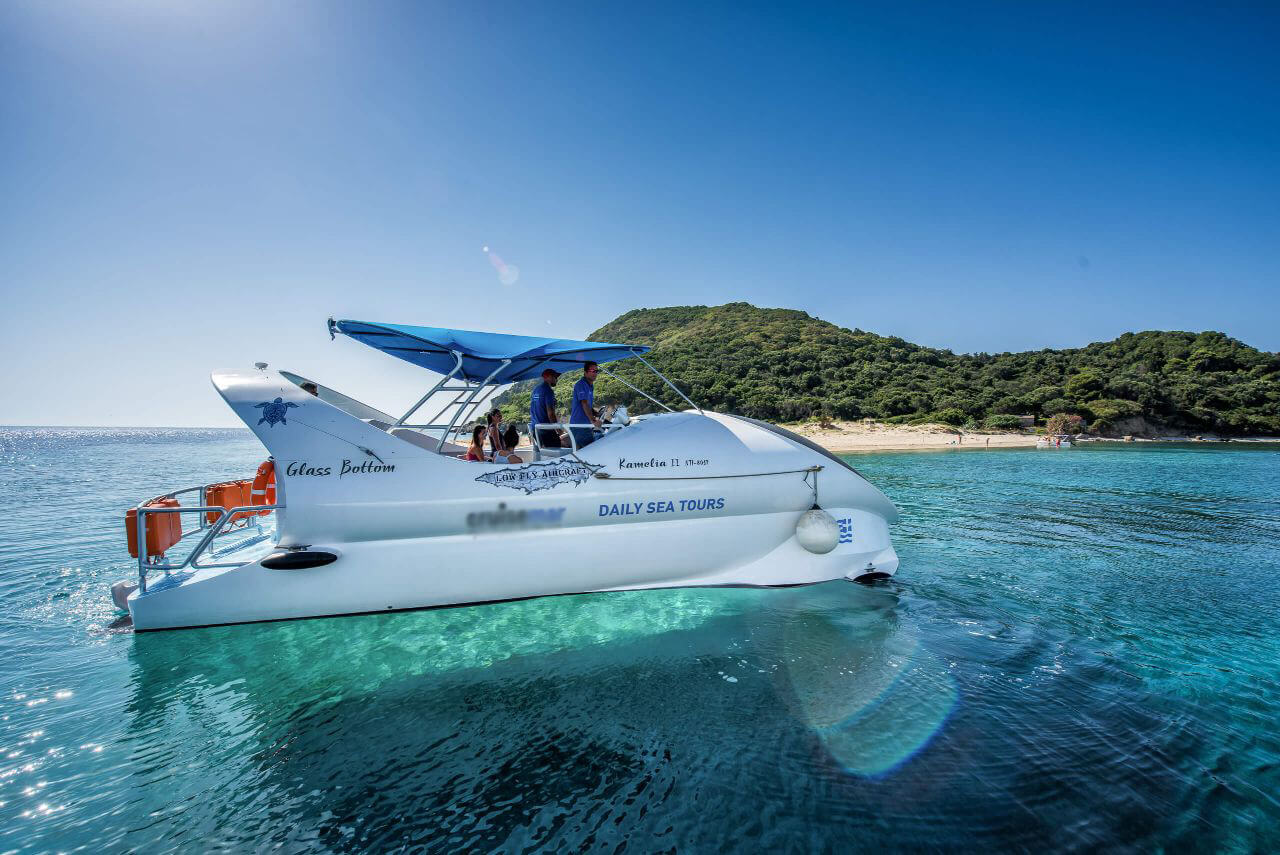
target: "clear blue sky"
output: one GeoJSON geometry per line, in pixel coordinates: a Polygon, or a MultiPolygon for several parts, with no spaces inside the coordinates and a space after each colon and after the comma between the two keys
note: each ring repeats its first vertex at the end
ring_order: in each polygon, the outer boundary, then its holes
{"type": "Polygon", "coordinates": [[[8,0],[0,4],[0,284],[4,297],[0,424],[237,424],[207,383],[209,370],[267,360],[391,409],[415,398],[424,378],[414,368],[323,332],[328,315],[579,338],[631,307],[737,301],[798,308],[836,323],[966,352],[1077,346],[1140,329],[1219,329],[1267,351],[1280,347],[1280,5],[1012,3],[853,4],[282,2],[8,0]],[[502,278],[483,246],[520,272],[502,278]]]}

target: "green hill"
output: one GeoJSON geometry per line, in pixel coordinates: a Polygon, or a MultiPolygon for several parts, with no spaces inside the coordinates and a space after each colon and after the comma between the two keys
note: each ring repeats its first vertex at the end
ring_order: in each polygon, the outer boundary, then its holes
{"type": "MultiPolygon", "coordinates": [[[[1099,433],[1155,429],[1247,435],[1280,434],[1280,355],[1260,351],[1218,332],[1141,332],[1075,349],[992,354],[957,354],[867,332],[842,328],[795,310],[757,308],[744,302],[714,307],[698,306],[632,310],[592,333],[590,339],[653,345],[652,363],[705,408],[779,421],[796,421],[813,418],[937,421],[954,425],[1009,427],[1011,414],[1079,413],[1099,433]]],[[[674,406],[674,395],[637,361],[626,361],[608,367],[636,386],[674,406]]],[[[624,403],[635,413],[655,408],[641,396],[602,374],[596,394],[597,402],[624,403]]],[[[504,408],[527,414],[528,388],[513,391],[504,408]]],[[[565,402],[576,373],[562,378],[556,394],[565,402]]]]}

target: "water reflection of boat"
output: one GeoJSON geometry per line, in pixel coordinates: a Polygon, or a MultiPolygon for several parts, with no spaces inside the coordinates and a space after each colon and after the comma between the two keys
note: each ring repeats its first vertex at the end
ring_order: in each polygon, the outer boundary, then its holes
{"type": "Polygon", "coordinates": [[[569,430],[570,449],[535,449],[534,459],[518,463],[473,463],[462,460],[457,435],[492,394],[509,383],[536,378],[548,366],[564,372],[592,362],[638,359],[651,369],[642,346],[549,339],[355,321],[330,321],[330,329],[444,377],[399,419],[295,374],[266,368],[214,373],[213,385],[273,455],[254,483],[231,482],[172,493],[135,508],[140,587],[131,593],[119,586],[113,592],[141,630],[383,611],[506,600],[555,594],[665,587],[804,584],[842,578],[866,580],[893,575],[899,563],[887,529],[898,513],[890,501],[845,462],[799,436],[760,421],[701,411],[657,370],[653,388],[675,390],[691,407],[679,413],[633,386],[665,411],[616,421],[581,449],[569,430]],[[160,554],[179,549],[184,536],[176,521],[182,513],[196,513],[195,545],[181,562],[166,562],[160,554]],[[235,525],[250,529],[243,551],[226,547],[212,563],[207,552],[235,525]],[[444,406],[421,422],[412,417],[440,395],[444,406]],[[276,528],[255,534],[261,514],[275,512],[276,528]],[[180,504],[183,494],[199,497],[191,507],[180,504]]]}
{"type": "Polygon", "coordinates": [[[841,780],[881,776],[917,755],[944,726],[957,697],[947,665],[926,650],[892,587],[840,585],[788,590],[682,590],[630,592],[607,598],[550,598],[484,607],[279,626],[202,630],[180,639],[141,636],[133,646],[129,735],[135,788],[154,815],[155,837],[174,840],[221,818],[219,842],[232,849],[314,841],[330,849],[392,849],[430,840],[444,850],[587,849],[593,843],[661,839],[675,824],[681,849],[717,849],[698,835],[729,833],[759,818],[759,799],[744,798],[738,786],[772,794],[789,827],[802,821],[813,797],[838,802],[841,780]],[[225,823],[226,801],[194,799],[181,812],[163,809],[170,782],[147,777],[169,763],[189,761],[193,746],[207,746],[216,758],[219,791],[271,800],[270,820],[259,824],[225,823]],[[710,805],[724,812],[714,829],[697,818],[710,805]]]}

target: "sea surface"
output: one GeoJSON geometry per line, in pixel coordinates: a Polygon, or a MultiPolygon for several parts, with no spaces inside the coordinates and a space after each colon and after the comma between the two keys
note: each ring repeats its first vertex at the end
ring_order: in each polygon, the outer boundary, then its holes
{"type": "Polygon", "coordinates": [[[0,851],[428,851],[833,852],[913,849],[1274,851],[1280,848],[1280,446],[1091,445],[1066,451],[984,450],[858,455],[853,463],[902,508],[893,535],[903,563],[895,579],[868,587],[842,581],[798,589],[659,591],[552,598],[491,606],[133,635],[108,601],[108,585],[135,573],[124,547],[122,512],[140,499],[181,486],[252,474],[264,451],[246,430],[10,429],[0,434],[0,851]]]}

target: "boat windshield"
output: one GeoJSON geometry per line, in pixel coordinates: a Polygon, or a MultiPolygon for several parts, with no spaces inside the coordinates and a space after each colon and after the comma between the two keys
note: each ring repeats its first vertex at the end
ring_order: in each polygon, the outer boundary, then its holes
{"type": "Polygon", "coordinates": [[[315,387],[313,394],[328,403],[359,419],[367,421],[376,420],[384,421],[389,423],[395,420],[395,417],[310,379],[286,370],[281,370],[280,374],[292,382],[306,389],[308,384],[315,387]]]}

